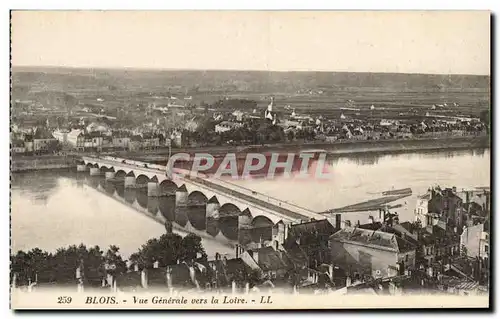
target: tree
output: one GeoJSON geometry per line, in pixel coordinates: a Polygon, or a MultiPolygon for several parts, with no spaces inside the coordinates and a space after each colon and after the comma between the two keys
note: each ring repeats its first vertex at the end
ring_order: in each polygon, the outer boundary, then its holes
{"type": "Polygon", "coordinates": [[[490,124],[490,110],[489,109],[481,111],[480,115],[480,119],[482,123],[484,123],[488,130],[489,130],[490,124]]]}
{"type": "Polygon", "coordinates": [[[106,272],[113,275],[114,276],[118,274],[124,273],[127,269],[126,263],[122,258],[119,252],[119,247],[115,246],[116,245],[111,245],[107,251],[104,257],[105,266],[106,272]]]}
{"type": "Polygon", "coordinates": [[[206,258],[205,250],[202,245],[202,241],[200,236],[190,233],[182,239],[180,247],[179,257],[181,261],[192,261],[198,258],[198,254],[206,258]]]}
{"type": "Polygon", "coordinates": [[[151,268],[156,261],[162,266],[177,264],[180,256],[179,255],[181,248],[182,237],[176,234],[171,233],[162,235],[159,239],[149,239],[146,244],[142,245],[138,252],[130,257],[130,260],[141,268],[151,268]]]}

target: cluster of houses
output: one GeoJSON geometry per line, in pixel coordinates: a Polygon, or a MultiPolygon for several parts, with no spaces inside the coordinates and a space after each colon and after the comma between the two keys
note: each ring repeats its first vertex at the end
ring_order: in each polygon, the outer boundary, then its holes
{"type": "Polygon", "coordinates": [[[37,127],[27,130],[12,130],[11,137],[12,152],[16,154],[32,154],[55,153],[62,148],[78,151],[90,151],[123,150],[134,151],[146,149],[153,149],[175,145],[180,146],[182,134],[181,132],[174,131],[170,134],[164,131],[158,130],[139,129],[133,130],[111,130],[109,126],[104,123],[94,122],[85,127],[81,127],[69,129],[57,129],[53,131],[45,127],[37,127]]]}
{"type": "Polygon", "coordinates": [[[15,130],[11,132],[11,152],[15,154],[40,154],[54,152],[58,151],[58,144],[56,139],[55,139],[50,131],[44,128],[38,128],[38,127],[25,132],[15,131],[15,130]]]}
{"type": "Polygon", "coordinates": [[[266,120],[282,128],[285,133],[292,132],[298,137],[304,131],[312,133],[316,139],[331,142],[338,140],[370,140],[393,139],[408,139],[418,137],[438,137],[476,135],[485,130],[485,125],[475,118],[453,117],[447,117],[426,113],[424,117],[417,117],[421,120],[380,119],[373,119],[350,115],[349,108],[337,118],[326,118],[322,116],[315,117],[305,114],[298,114],[288,106],[284,107],[285,112],[276,112],[276,106],[273,98],[262,116],[258,116],[255,109],[251,112],[247,113],[237,110],[230,114],[224,114],[214,113],[214,119],[220,121],[215,128],[216,133],[228,132],[242,127],[247,122],[257,118],[266,120]]]}
{"type": "MultiPolygon", "coordinates": [[[[208,290],[244,293],[268,291],[279,291],[295,293],[335,293],[340,294],[363,293],[392,295],[427,291],[464,295],[478,295],[488,291],[489,269],[489,210],[490,194],[489,189],[477,189],[470,191],[458,191],[453,188],[433,188],[418,199],[414,222],[399,222],[398,215],[381,209],[378,216],[371,216],[369,223],[352,225],[338,214],[332,219],[315,220],[289,225],[279,222],[272,226],[249,229],[243,236],[248,239],[235,247],[235,258],[222,257],[218,254],[210,261],[199,259],[173,265],[161,265],[156,261],[151,269],[139,269],[138,265],[130,265],[128,272],[99,280],[100,287],[117,291],[136,291],[153,288],[162,288],[171,292],[208,290]]],[[[80,286],[86,281],[80,279],[80,286]]]]}

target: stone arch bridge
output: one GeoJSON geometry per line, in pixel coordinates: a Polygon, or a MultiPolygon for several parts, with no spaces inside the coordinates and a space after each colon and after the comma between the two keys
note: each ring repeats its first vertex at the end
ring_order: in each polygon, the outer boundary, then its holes
{"type": "Polygon", "coordinates": [[[153,164],[126,159],[106,156],[107,157],[83,157],[77,168],[81,172],[89,170],[91,176],[104,176],[107,181],[121,184],[127,196],[126,190],[143,190],[135,198],[141,204],[147,206],[148,198],[150,203],[159,202],[158,213],[161,217],[185,228],[193,228],[199,231],[205,231],[214,237],[223,235],[225,239],[243,244],[265,240],[272,240],[277,235],[273,229],[278,229],[277,224],[287,224],[308,221],[312,219],[324,219],[325,216],[302,207],[248,189],[221,179],[203,176],[188,176],[188,174],[171,179],[167,173],[167,167],[153,164]]]}

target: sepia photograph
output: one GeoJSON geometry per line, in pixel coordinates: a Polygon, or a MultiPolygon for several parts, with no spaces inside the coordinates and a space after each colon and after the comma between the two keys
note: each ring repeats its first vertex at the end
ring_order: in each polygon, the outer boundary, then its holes
{"type": "Polygon", "coordinates": [[[10,283],[11,309],[140,309],[144,310],[233,309],[295,309],[490,308],[491,274],[491,114],[490,11],[72,11],[12,10],[10,21],[10,283]]]}

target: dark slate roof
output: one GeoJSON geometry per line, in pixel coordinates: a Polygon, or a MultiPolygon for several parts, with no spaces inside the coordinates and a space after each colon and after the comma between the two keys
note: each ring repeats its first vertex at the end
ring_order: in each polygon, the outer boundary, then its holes
{"type": "Polygon", "coordinates": [[[335,241],[366,245],[376,248],[376,247],[397,252],[406,252],[412,246],[414,250],[416,247],[406,240],[394,234],[377,230],[375,231],[359,228],[346,227],[333,235],[330,238],[335,241]]]}
{"type": "Polygon", "coordinates": [[[183,185],[178,188],[177,191],[180,192],[187,192],[187,189],[184,183],[183,185]]]}
{"type": "Polygon", "coordinates": [[[263,271],[287,269],[291,266],[283,256],[281,252],[275,250],[271,247],[263,247],[254,251],[254,254],[258,254],[258,264],[263,271]]]}
{"type": "Polygon", "coordinates": [[[296,242],[288,242],[285,248],[286,254],[290,261],[294,266],[298,268],[307,267],[308,263],[308,258],[306,254],[300,247],[296,242]]]}
{"type": "Polygon", "coordinates": [[[328,219],[321,219],[323,220],[318,220],[296,224],[291,225],[290,231],[292,236],[300,236],[306,233],[313,233],[315,232],[328,235],[331,235],[335,233],[336,229],[334,225],[332,225],[328,219]]]}

